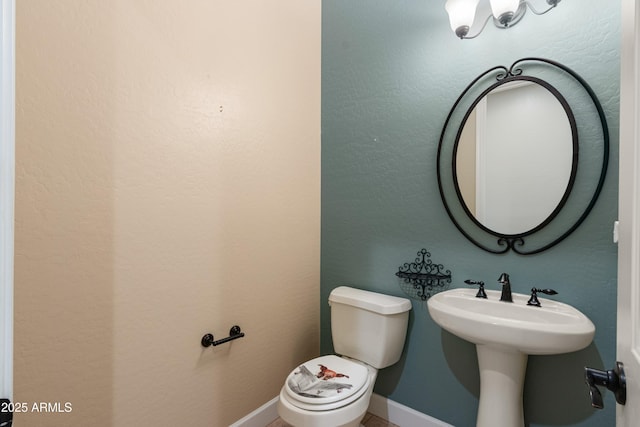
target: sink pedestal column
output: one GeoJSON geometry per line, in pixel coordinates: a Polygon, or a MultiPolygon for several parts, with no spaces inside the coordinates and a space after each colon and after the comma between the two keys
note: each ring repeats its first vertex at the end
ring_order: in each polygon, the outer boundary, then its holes
{"type": "Polygon", "coordinates": [[[480,394],[477,421],[477,427],[524,427],[523,404],[523,389],[528,355],[510,349],[493,347],[486,345],[476,345],[480,375],[480,394]]]}

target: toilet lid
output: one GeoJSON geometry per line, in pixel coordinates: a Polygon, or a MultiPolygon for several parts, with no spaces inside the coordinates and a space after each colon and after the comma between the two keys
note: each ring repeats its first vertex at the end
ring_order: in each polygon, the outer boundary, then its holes
{"type": "Polygon", "coordinates": [[[316,358],[304,363],[290,373],[285,384],[285,390],[292,399],[292,403],[297,406],[315,410],[333,409],[356,399],[366,391],[369,380],[368,370],[365,366],[344,358],[333,355],[328,355],[316,358]],[[314,407],[322,404],[322,408],[314,407]]]}

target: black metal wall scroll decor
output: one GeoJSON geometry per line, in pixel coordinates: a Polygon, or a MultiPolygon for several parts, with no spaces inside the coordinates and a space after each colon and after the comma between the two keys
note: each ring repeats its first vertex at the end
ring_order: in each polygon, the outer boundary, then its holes
{"type": "Polygon", "coordinates": [[[412,298],[425,301],[433,295],[431,294],[444,290],[451,282],[451,271],[447,269],[441,264],[434,264],[430,258],[431,254],[424,248],[417,253],[418,257],[412,263],[404,263],[394,275],[404,280],[400,286],[405,293],[412,298]]]}

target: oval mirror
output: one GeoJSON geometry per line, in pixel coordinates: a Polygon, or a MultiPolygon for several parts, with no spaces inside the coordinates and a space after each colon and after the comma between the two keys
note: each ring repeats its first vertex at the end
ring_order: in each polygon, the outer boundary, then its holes
{"type": "Polygon", "coordinates": [[[578,149],[574,117],[566,102],[559,92],[547,83],[533,78],[515,77],[493,86],[472,105],[458,135],[455,152],[454,180],[466,212],[483,227],[501,235],[518,235],[534,230],[550,220],[562,205],[575,177],[578,149]]]}
{"type": "Polygon", "coordinates": [[[521,255],[533,255],[553,247],[573,233],[591,212],[603,187],[609,158],[609,134],[605,113],[594,91],[585,80],[568,67],[549,59],[528,57],[520,59],[508,67],[499,65],[482,72],[468,84],[457,98],[445,120],[439,141],[436,161],[439,192],[446,212],[457,229],[471,242],[483,250],[496,254],[504,254],[511,251],[521,255]]]}

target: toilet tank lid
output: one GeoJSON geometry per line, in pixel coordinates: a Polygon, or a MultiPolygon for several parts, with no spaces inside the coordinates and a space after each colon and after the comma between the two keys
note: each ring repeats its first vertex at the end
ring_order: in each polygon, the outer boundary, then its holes
{"type": "Polygon", "coordinates": [[[411,309],[411,302],[407,299],[354,288],[345,286],[341,286],[334,289],[329,296],[329,304],[334,303],[339,303],[353,306],[381,314],[388,315],[406,312],[411,309]]]}

